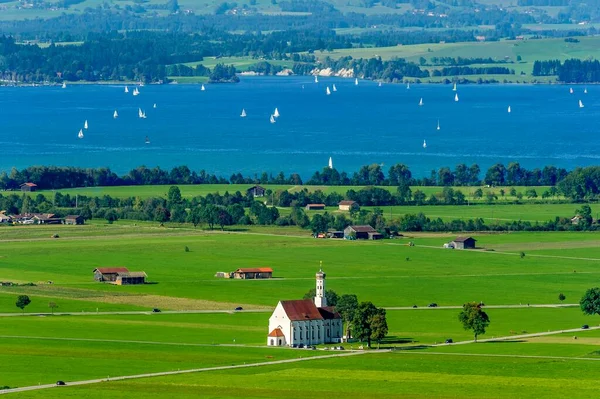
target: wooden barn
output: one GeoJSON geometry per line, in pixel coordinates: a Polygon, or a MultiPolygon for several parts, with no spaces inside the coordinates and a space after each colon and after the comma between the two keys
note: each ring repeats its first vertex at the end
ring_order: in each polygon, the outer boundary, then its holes
{"type": "Polygon", "coordinates": [[[251,187],[246,191],[248,195],[251,195],[255,197],[262,197],[265,195],[266,189],[259,185],[254,185],[256,186],[251,187]]]}
{"type": "Polygon", "coordinates": [[[117,285],[126,285],[141,284],[145,284],[145,280],[147,276],[145,272],[119,272],[114,283],[117,285]]]}
{"type": "Polygon", "coordinates": [[[475,247],[476,240],[474,238],[470,237],[460,237],[460,236],[451,242],[452,246],[456,249],[474,249],[475,247]]]}
{"type": "Polygon", "coordinates": [[[128,269],[124,267],[100,267],[102,268],[97,268],[93,270],[94,276],[94,280],[101,282],[115,282],[119,273],[129,273],[128,269]]]}
{"type": "Polygon", "coordinates": [[[382,239],[383,235],[369,225],[360,225],[356,226],[349,226],[344,229],[344,239],[364,239],[375,240],[382,239]]]}
{"type": "Polygon", "coordinates": [[[325,204],[307,204],[305,208],[307,210],[324,210],[325,208],[325,204]]]}
{"type": "Polygon", "coordinates": [[[36,191],[37,187],[37,185],[33,183],[29,182],[27,182],[20,185],[20,187],[21,191],[28,192],[32,192],[36,191]]]}
{"type": "Polygon", "coordinates": [[[69,215],[64,218],[64,224],[69,225],[82,225],[84,224],[84,220],[83,216],[77,215],[69,215]]]}
{"type": "Polygon", "coordinates": [[[272,268],[264,267],[260,267],[258,268],[239,268],[233,272],[233,278],[238,279],[268,279],[272,278],[272,274],[273,272],[272,268]]]}
{"type": "Polygon", "coordinates": [[[338,203],[338,206],[340,211],[344,211],[359,210],[360,208],[359,204],[355,201],[349,200],[343,200],[338,203]]]}

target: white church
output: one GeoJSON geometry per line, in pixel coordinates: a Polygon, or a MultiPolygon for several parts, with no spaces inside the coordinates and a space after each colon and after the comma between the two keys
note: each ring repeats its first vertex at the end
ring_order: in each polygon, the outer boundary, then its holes
{"type": "Polygon", "coordinates": [[[300,344],[309,345],[314,345],[326,343],[337,343],[342,341],[343,325],[341,317],[332,306],[327,306],[327,301],[325,295],[325,274],[320,270],[316,275],[316,295],[314,299],[279,301],[269,321],[269,333],[267,339],[267,346],[295,346],[300,344]]]}

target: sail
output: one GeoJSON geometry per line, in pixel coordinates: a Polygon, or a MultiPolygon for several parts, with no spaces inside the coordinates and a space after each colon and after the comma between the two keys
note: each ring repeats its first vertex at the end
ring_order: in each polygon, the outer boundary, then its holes
{"type": "Polygon", "coordinates": [[[127,86],[125,86],[124,92],[127,93],[129,93],[129,90],[127,86]]]}
{"type": "Polygon", "coordinates": [[[440,130],[440,125],[439,118],[437,124],[437,129],[435,130],[440,130]]]}
{"type": "Polygon", "coordinates": [[[459,101],[459,98],[457,92],[455,95],[454,101],[457,102],[459,101]]]}
{"type": "Polygon", "coordinates": [[[457,91],[457,87],[456,83],[454,83],[453,90],[453,91],[457,91]]]}
{"type": "Polygon", "coordinates": [[[276,122],[274,117],[272,114],[270,117],[270,123],[274,123],[276,122]]]}
{"type": "Polygon", "coordinates": [[[423,103],[423,99],[421,98],[419,102],[419,106],[421,106],[425,103],[423,103]]]}
{"type": "Polygon", "coordinates": [[[581,100],[579,100],[579,108],[584,108],[584,106],[581,100]]]}
{"type": "Polygon", "coordinates": [[[331,169],[333,169],[333,166],[332,157],[329,158],[328,167],[331,169]]]}
{"type": "Polygon", "coordinates": [[[84,137],[83,131],[81,128],[78,134],[78,138],[80,138],[80,139],[84,137]]]}
{"type": "Polygon", "coordinates": [[[84,125],[84,129],[88,129],[88,122],[89,121],[85,120],[84,125]]]}
{"type": "Polygon", "coordinates": [[[245,109],[242,109],[241,115],[240,116],[242,117],[246,117],[247,115],[245,109]]]}
{"type": "Polygon", "coordinates": [[[356,85],[360,84],[358,82],[358,80],[359,79],[355,78],[355,85],[356,85]]]}
{"type": "Polygon", "coordinates": [[[331,94],[331,92],[328,86],[326,89],[326,94],[329,95],[331,94]]]}
{"type": "Polygon", "coordinates": [[[280,115],[277,108],[275,108],[273,115],[275,118],[279,117],[280,115]]]}
{"type": "Polygon", "coordinates": [[[425,139],[423,143],[423,148],[427,148],[427,144],[425,139]]]}
{"type": "Polygon", "coordinates": [[[205,87],[202,83],[201,87],[201,91],[205,91],[205,87]]]}
{"type": "Polygon", "coordinates": [[[113,114],[113,118],[117,119],[116,118],[118,117],[118,113],[116,109],[113,114]]]}
{"type": "Polygon", "coordinates": [[[332,88],[333,92],[336,92],[337,90],[336,86],[334,83],[332,88]]]}
{"type": "Polygon", "coordinates": [[[62,84],[62,88],[65,89],[66,87],[66,82],[63,82],[62,84]]]}
{"type": "Polygon", "coordinates": [[[570,94],[573,94],[574,90],[573,92],[573,88],[570,88],[569,90],[570,94]]]}
{"type": "Polygon", "coordinates": [[[144,115],[141,109],[142,108],[138,108],[138,114],[139,118],[143,118],[143,114],[144,115]]]}
{"type": "Polygon", "coordinates": [[[407,83],[406,89],[410,89],[410,85],[411,84],[407,83]]]}
{"type": "Polygon", "coordinates": [[[508,106],[507,112],[510,113],[511,113],[511,106],[508,106]]]}
{"type": "Polygon", "coordinates": [[[136,88],[138,87],[134,88],[133,93],[132,92],[133,96],[135,96],[139,95],[139,90],[136,88]]]}
{"type": "Polygon", "coordinates": [[[587,94],[587,88],[584,89],[584,94],[587,94]]]}
{"type": "Polygon", "coordinates": [[[155,109],[157,108],[157,104],[155,102],[153,105],[154,110],[155,109]]]}
{"type": "Polygon", "coordinates": [[[382,85],[382,84],[380,81],[378,84],[378,87],[381,87],[382,85]]]}
{"type": "Polygon", "coordinates": [[[318,83],[318,76],[315,75],[314,80],[315,83],[318,83]]]}

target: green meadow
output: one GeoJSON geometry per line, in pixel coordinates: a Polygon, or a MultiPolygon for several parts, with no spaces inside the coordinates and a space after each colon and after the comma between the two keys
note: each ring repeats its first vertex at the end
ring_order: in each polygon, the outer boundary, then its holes
{"type": "MultiPolygon", "coordinates": [[[[598,358],[599,330],[559,334],[563,330],[600,325],[600,317],[583,315],[577,304],[586,289],[599,284],[600,234],[590,232],[474,233],[479,250],[463,251],[442,249],[442,245],[456,236],[448,233],[411,233],[402,238],[371,242],[314,239],[304,230],[271,227],[244,231],[208,231],[186,227],[157,227],[157,223],[118,222],[112,225],[96,221],[86,226],[15,226],[0,229],[0,281],[37,284],[0,287],[0,386],[17,387],[157,372],[275,361],[329,355],[335,352],[264,348],[269,313],[279,300],[301,298],[314,284],[314,275],[321,263],[327,274],[327,287],[341,294],[356,293],[360,300],[387,307],[388,334],[381,348],[397,348],[392,352],[374,352],[358,356],[131,380],[10,394],[19,398],[87,397],[143,398],[190,397],[267,398],[283,393],[290,398],[303,397],[312,380],[325,379],[329,382],[314,389],[329,397],[482,397],[499,397],[590,396],[598,376],[596,371],[585,372],[598,358]],[[432,346],[451,338],[456,342],[473,340],[472,334],[462,328],[457,318],[459,306],[468,301],[484,302],[491,324],[482,339],[552,331],[556,334],[504,342],[432,346]],[[118,286],[93,282],[92,269],[102,266],[127,266],[131,271],[145,270],[150,284],[139,286],[118,286]],[[273,280],[233,280],[214,278],[215,272],[267,265],[274,269],[273,280]],[[17,295],[28,294],[32,300],[22,316],[15,304],[17,295]],[[48,302],[56,302],[58,315],[49,315],[48,302]],[[185,313],[189,310],[223,310],[219,313],[185,313]],[[565,306],[559,307],[558,293],[566,294],[565,306]],[[136,314],[109,314],[118,311],[136,311],[136,314]],[[433,301],[443,308],[428,308],[433,301]],[[151,313],[156,306],[164,312],[151,313]],[[59,239],[49,238],[58,231],[59,239]]],[[[360,343],[350,343],[345,347],[356,351],[360,343]]],[[[518,205],[534,213],[535,205],[518,205]]]]}

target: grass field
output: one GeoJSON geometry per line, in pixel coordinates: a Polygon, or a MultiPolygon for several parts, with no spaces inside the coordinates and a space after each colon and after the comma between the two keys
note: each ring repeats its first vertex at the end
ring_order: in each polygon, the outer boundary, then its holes
{"type": "MultiPolygon", "coordinates": [[[[458,306],[467,301],[484,301],[491,323],[483,339],[579,328],[582,324],[599,325],[600,318],[583,315],[579,307],[537,307],[541,304],[558,305],[558,293],[565,293],[567,304],[577,303],[586,289],[599,284],[600,234],[575,232],[547,233],[473,234],[482,250],[464,251],[441,249],[454,234],[414,233],[402,239],[367,242],[313,239],[303,230],[269,227],[244,231],[213,232],[190,228],[160,228],[150,222],[105,224],[98,221],[86,226],[18,226],[0,229],[0,281],[35,282],[36,286],[0,287],[0,386],[15,387],[146,373],[264,362],[328,354],[332,352],[264,348],[269,312],[279,300],[299,298],[314,285],[314,274],[322,260],[327,276],[327,287],[341,293],[356,293],[360,298],[388,308],[388,336],[381,346],[400,349],[392,353],[370,353],[362,356],[150,378],[11,394],[16,398],[191,397],[260,398],[272,398],[275,392],[291,398],[303,397],[308,381],[326,378],[329,383],[316,389],[329,397],[481,397],[481,391],[471,389],[474,380],[487,397],[590,396],[598,375],[589,365],[599,359],[600,331],[585,331],[492,343],[424,347],[452,338],[456,342],[473,339],[457,320],[458,309],[427,308],[432,301],[442,306],[458,306]],[[116,286],[93,282],[92,271],[97,266],[125,266],[132,270],[144,270],[153,284],[138,286],[116,286]],[[273,266],[273,280],[227,280],[214,278],[214,272],[254,266],[273,266]],[[20,316],[14,302],[18,294],[29,294],[33,302],[24,310],[30,316],[20,316]],[[225,313],[164,313],[169,310],[224,309],[225,313]],[[57,311],[75,314],[46,316],[50,300],[58,305],[57,311]],[[98,311],[141,311],[137,314],[92,314],[98,311]],[[243,306],[244,311],[232,312],[235,306],[243,306]],[[515,305],[520,307],[494,308],[499,305],[515,305]],[[61,239],[49,238],[57,230],[61,239]],[[149,312],[157,306],[163,313],[149,312]]],[[[532,205],[519,205],[530,214],[542,218],[548,211],[532,205]]],[[[456,211],[449,207],[425,207],[438,209],[447,216],[456,211]]],[[[486,208],[507,209],[518,206],[507,205],[486,208]]],[[[346,344],[347,349],[357,349],[358,343],[346,344]]],[[[463,207],[477,212],[478,206],[463,207]]]]}

